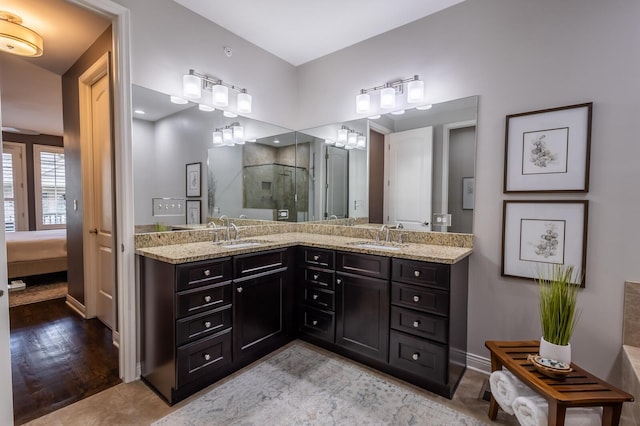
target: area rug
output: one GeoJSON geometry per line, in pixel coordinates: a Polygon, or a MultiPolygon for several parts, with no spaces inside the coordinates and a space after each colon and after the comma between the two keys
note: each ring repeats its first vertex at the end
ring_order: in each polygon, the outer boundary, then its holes
{"type": "Polygon", "coordinates": [[[45,284],[29,287],[28,285],[26,289],[17,291],[11,291],[9,294],[9,306],[11,307],[34,303],[66,297],[67,293],[67,282],[57,282],[59,283],[45,284]]]}
{"type": "Polygon", "coordinates": [[[367,425],[484,425],[484,423],[418,394],[409,387],[399,386],[374,375],[361,366],[340,359],[328,357],[299,343],[294,343],[289,347],[224,383],[169,415],[152,424],[155,425],[367,425]]]}

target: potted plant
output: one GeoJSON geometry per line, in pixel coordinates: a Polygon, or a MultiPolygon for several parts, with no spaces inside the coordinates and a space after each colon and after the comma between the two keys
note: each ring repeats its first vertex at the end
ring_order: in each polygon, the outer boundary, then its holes
{"type": "Polygon", "coordinates": [[[575,272],[573,266],[565,265],[555,265],[538,274],[539,304],[542,333],[539,352],[541,356],[570,364],[571,360],[571,347],[569,342],[581,312],[577,307],[577,298],[581,280],[575,272]]]}

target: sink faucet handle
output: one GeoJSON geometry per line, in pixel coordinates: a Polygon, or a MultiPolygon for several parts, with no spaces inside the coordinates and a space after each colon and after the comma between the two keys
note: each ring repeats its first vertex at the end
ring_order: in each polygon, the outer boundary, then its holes
{"type": "Polygon", "coordinates": [[[408,234],[404,233],[398,233],[398,238],[397,242],[401,244],[403,243],[403,238],[408,234]]]}

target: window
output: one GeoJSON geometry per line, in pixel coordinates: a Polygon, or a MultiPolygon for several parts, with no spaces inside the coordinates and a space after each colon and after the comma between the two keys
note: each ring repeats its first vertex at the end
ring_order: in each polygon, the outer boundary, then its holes
{"type": "Polygon", "coordinates": [[[25,152],[25,145],[19,143],[5,142],[2,145],[3,187],[5,232],[12,232],[20,230],[27,230],[28,226],[26,188],[26,168],[24,152],[25,152]]]}
{"type": "Polygon", "coordinates": [[[66,193],[65,170],[65,159],[63,147],[56,147],[40,145],[34,145],[35,190],[36,218],[36,229],[66,228],[66,193]]]}

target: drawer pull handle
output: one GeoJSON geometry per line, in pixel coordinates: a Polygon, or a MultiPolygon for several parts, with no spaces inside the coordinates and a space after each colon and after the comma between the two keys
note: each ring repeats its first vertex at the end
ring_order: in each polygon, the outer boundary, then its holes
{"type": "Polygon", "coordinates": [[[213,298],[209,295],[205,295],[207,296],[204,296],[204,300],[206,303],[210,303],[212,299],[213,298]]]}
{"type": "Polygon", "coordinates": [[[203,273],[206,277],[209,277],[211,275],[211,271],[208,269],[206,270],[204,270],[203,273]]]}
{"type": "Polygon", "coordinates": [[[242,293],[243,292],[243,288],[242,287],[238,287],[237,290],[238,293],[242,293]]]}
{"type": "Polygon", "coordinates": [[[413,360],[416,361],[419,359],[420,355],[420,354],[416,352],[416,353],[413,354],[412,357],[413,360]]]}
{"type": "Polygon", "coordinates": [[[205,321],[204,324],[205,328],[207,328],[207,329],[211,327],[211,322],[209,321],[205,321]]]}
{"type": "Polygon", "coordinates": [[[422,273],[418,270],[414,270],[414,275],[415,277],[419,277],[421,274],[422,273]]]}
{"type": "Polygon", "coordinates": [[[320,258],[320,256],[318,255],[314,255],[313,258],[314,261],[318,261],[320,258]]]}
{"type": "Polygon", "coordinates": [[[342,280],[343,279],[340,278],[336,279],[336,283],[339,284],[343,283],[342,282],[342,280]]]}
{"type": "Polygon", "coordinates": [[[313,300],[317,300],[319,296],[317,295],[319,294],[313,294],[312,296],[313,300]]]}
{"type": "Polygon", "coordinates": [[[312,323],[312,325],[316,326],[318,323],[318,321],[317,320],[313,320],[312,323]]]}
{"type": "Polygon", "coordinates": [[[415,328],[419,327],[420,323],[420,321],[419,320],[415,320],[413,323],[413,327],[415,328]]]}
{"type": "Polygon", "coordinates": [[[314,274],[313,276],[313,280],[318,280],[319,276],[319,274],[314,274]]]}
{"type": "Polygon", "coordinates": [[[205,353],[204,355],[203,353],[203,357],[205,361],[209,361],[211,359],[211,355],[209,353],[205,353]]]}
{"type": "Polygon", "coordinates": [[[413,296],[413,301],[415,302],[419,302],[420,300],[420,296],[416,295],[413,296]]]}

